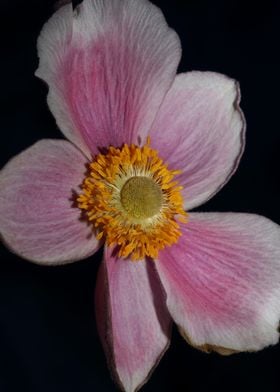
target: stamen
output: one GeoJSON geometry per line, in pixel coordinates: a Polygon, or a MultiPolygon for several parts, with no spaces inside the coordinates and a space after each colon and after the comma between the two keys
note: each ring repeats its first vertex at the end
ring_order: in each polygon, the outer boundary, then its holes
{"type": "Polygon", "coordinates": [[[181,188],[173,178],[179,171],[169,170],[159,157],[157,151],[150,148],[149,138],[143,147],[125,145],[121,148],[109,147],[107,154],[98,154],[89,167],[89,174],[85,179],[82,185],[83,192],[77,199],[79,208],[85,211],[88,219],[92,223],[98,239],[104,238],[108,246],[118,246],[119,257],[129,257],[133,260],[143,259],[147,256],[156,259],[160,250],[177,242],[181,234],[179,221],[185,223],[187,214],[183,209],[183,200],[180,192],[181,188]]]}

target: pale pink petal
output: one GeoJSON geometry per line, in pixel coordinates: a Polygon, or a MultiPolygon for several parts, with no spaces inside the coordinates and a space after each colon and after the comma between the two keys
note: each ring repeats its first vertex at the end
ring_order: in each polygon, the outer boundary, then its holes
{"type": "Polygon", "coordinates": [[[127,259],[120,259],[112,254],[112,250],[105,247],[104,260],[99,273],[96,291],[96,315],[99,331],[108,361],[114,376],[122,389],[128,392],[134,392],[146,381],[168,346],[171,320],[166,308],[162,289],[152,261],[131,262],[127,259]]]}
{"type": "Polygon", "coordinates": [[[161,280],[167,295],[167,305],[171,315],[185,336],[196,346],[211,348],[219,352],[259,350],[268,345],[277,343],[279,336],[277,329],[280,317],[280,226],[263,217],[249,214],[225,213],[192,213],[189,222],[183,227],[183,234],[179,242],[175,245],[162,251],[156,265],[161,280]]]}
{"type": "Polygon", "coordinates": [[[84,258],[94,253],[98,247],[98,243],[94,236],[90,227],[85,221],[81,220],[81,212],[75,205],[74,199],[75,193],[80,191],[79,186],[83,180],[86,169],[86,158],[80,153],[78,149],[68,142],[60,140],[41,140],[9,161],[0,173],[0,232],[4,241],[13,251],[22,257],[37,263],[48,264],[60,264],[67,263],[84,258]]]}
{"type": "Polygon", "coordinates": [[[151,132],[151,138],[152,146],[158,149],[161,157],[173,168],[182,170],[182,174],[177,177],[183,187],[183,195],[185,199],[185,208],[189,210],[205,202],[225,184],[236,169],[243,151],[244,145],[245,122],[239,106],[240,95],[238,84],[233,80],[223,75],[210,72],[191,72],[177,76],[160,109],[151,132]]]}
{"type": "Polygon", "coordinates": [[[147,134],[161,102],[174,79],[181,52],[179,39],[174,31],[169,29],[160,10],[151,3],[145,0],[86,0],[73,11],[70,4],[63,7],[46,23],[39,38],[38,45],[40,64],[36,74],[48,83],[49,87],[48,103],[64,135],[88,154],[99,152],[98,148],[103,148],[113,144],[119,146],[125,143],[137,142],[139,137],[143,140],[147,134]]]}

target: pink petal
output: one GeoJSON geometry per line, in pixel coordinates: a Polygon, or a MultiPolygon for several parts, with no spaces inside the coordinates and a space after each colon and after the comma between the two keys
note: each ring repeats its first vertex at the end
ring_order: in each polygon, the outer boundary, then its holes
{"type": "Polygon", "coordinates": [[[81,218],[81,211],[74,204],[74,194],[79,191],[79,186],[84,178],[86,159],[73,145],[66,141],[58,140],[42,140],[15,157],[3,168],[0,174],[0,232],[8,246],[16,253],[25,258],[38,263],[47,264],[60,264],[67,263],[84,258],[94,253],[98,247],[98,243],[93,235],[91,228],[81,218]]]}
{"type": "Polygon", "coordinates": [[[129,0],[84,0],[73,14],[70,4],[63,7],[46,23],[39,38],[38,45],[40,64],[37,75],[49,84],[48,102],[60,128],[67,138],[88,153],[97,154],[99,148],[126,143],[137,142],[139,136],[145,138],[163,98],[174,79],[181,52],[179,40],[174,31],[169,29],[160,10],[149,1],[129,0]]]}
{"type": "Polygon", "coordinates": [[[99,331],[109,364],[120,386],[127,392],[134,392],[145,382],[159,361],[168,346],[171,321],[164,302],[164,298],[161,286],[154,268],[153,261],[132,262],[128,260],[120,259],[113,255],[111,249],[105,248],[104,260],[99,273],[96,291],[96,315],[99,331]]]}
{"type": "Polygon", "coordinates": [[[277,329],[280,317],[280,230],[278,225],[263,217],[255,215],[231,213],[192,213],[188,224],[183,229],[183,234],[179,242],[171,248],[166,248],[160,255],[160,259],[156,264],[159,275],[167,294],[167,305],[171,315],[185,336],[196,346],[216,346],[218,352],[223,348],[236,351],[245,351],[258,350],[268,345],[277,343],[279,336],[277,329]]]}
{"type": "Polygon", "coordinates": [[[233,80],[223,75],[210,72],[192,72],[183,74],[177,76],[161,107],[151,132],[151,138],[152,146],[160,151],[160,156],[169,163],[170,168],[182,170],[182,174],[177,178],[184,187],[183,194],[185,201],[185,208],[189,210],[205,202],[225,184],[236,169],[243,151],[244,143],[245,122],[241,111],[238,105],[240,98],[238,84],[233,80]]]}

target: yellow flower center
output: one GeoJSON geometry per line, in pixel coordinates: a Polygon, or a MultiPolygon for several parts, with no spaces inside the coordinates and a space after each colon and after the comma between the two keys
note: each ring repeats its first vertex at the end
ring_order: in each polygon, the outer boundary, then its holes
{"type": "Polygon", "coordinates": [[[122,148],[109,147],[107,154],[98,154],[89,166],[89,171],[82,185],[82,193],[77,197],[78,207],[85,212],[88,219],[92,223],[98,239],[104,238],[107,245],[117,247],[119,256],[124,258],[129,257],[133,260],[139,260],[148,257],[156,258],[160,250],[177,242],[181,234],[179,222],[186,222],[186,213],[183,208],[183,200],[180,192],[182,188],[173,179],[180,171],[170,170],[159,157],[157,151],[149,147],[149,140],[142,148],[133,144],[129,146],[125,144],[122,148]]]}

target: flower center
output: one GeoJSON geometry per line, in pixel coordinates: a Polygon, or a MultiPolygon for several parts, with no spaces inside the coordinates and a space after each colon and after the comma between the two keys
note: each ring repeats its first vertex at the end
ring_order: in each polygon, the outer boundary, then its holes
{"type": "Polygon", "coordinates": [[[120,195],[121,202],[124,208],[129,215],[134,218],[143,219],[152,217],[156,215],[160,210],[163,204],[163,197],[161,189],[159,185],[152,179],[147,177],[141,176],[136,176],[129,179],[124,185],[121,190],[120,195]]]}
{"type": "Polygon", "coordinates": [[[89,171],[81,186],[82,192],[77,198],[78,206],[86,215],[93,228],[98,239],[103,238],[108,246],[114,246],[117,250],[120,257],[138,260],[148,257],[156,258],[160,250],[177,242],[181,234],[179,222],[186,222],[186,214],[183,208],[183,200],[180,192],[181,188],[173,178],[180,172],[175,170],[169,170],[167,166],[159,157],[157,151],[149,147],[149,140],[142,148],[133,144],[129,146],[125,144],[122,148],[109,147],[107,154],[98,154],[89,166],[89,171]]]}

